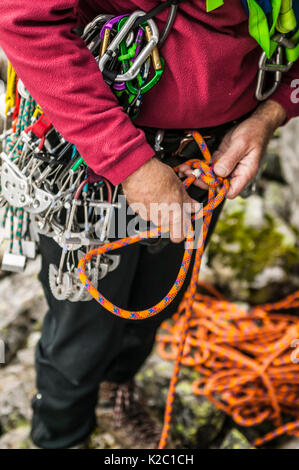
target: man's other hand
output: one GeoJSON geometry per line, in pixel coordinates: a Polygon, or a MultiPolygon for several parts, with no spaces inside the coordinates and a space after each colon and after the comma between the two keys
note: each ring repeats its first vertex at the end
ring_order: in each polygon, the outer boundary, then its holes
{"type": "Polygon", "coordinates": [[[200,210],[200,204],[191,198],[187,193],[182,183],[175,173],[172,169],[155,158],[152,158],[125,180],[122,184],[123,190],[128,203],[136,213],[137,213],[145,220],[151,220],[155,225],[160,226],[165,229],[170,226],[170,237],[173,242],[180,243],[185,237],[185,229],[186,213],[192,213],[200,210]]]}

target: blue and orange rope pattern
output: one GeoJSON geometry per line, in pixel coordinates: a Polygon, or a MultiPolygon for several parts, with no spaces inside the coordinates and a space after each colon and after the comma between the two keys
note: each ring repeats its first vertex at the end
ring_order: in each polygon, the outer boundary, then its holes
{"type": "MultiPolygon", "coordinates": [[[[163,323],[162,328],[165,332],[158,335],[158,350],[163,358],[175,361],[173,374],[169,388],[164,417],[164,424],[159,446],[160,449],[165,448],[170,430],[175,392],[181,364],[194,368],[199,374],[199,379],[193,383],[193,390],[196,395],[204,395],[220,409],[231,415],[235,422],[243,426],[253,426],[271,419],[277,428],[262,438],[256,439],[254,445],[260,445],[284,433],[299,436],[299,409],[293,405],[299,400],[298,363],[292,362],[290,346],[293,340],[299,337],[299,322],[298,317],[271,312],[278,310],[299,307],[299,291],[282,301],[254,308],[248,312],[222,298],[216,290],[209,286],[205,286],[213,297],[197,293],[199,272],[206,238],[213,211],[224,199],[229,187],[228,181],[215,176],[210,153],[201,135],[193,131],[193,135],[206,161],[192,160],[188,162],[191,167],[201,169],[200,179],[209,186],[209,196],[207,204],[196,217],[203,219],[190,285],[184,296],[177,313],[172,320],[163,323]],[[287,414],[295,418],[294,422],[284,424],[283,417],[287,414]]],[[[105,308],[115,314],[124,318],[141,319],[156,315],[172,301],[180,290],[190,265],[192,249],[186,249],[177,281],[164,299],[155,306],[141,312],[130,312],[113,305],[91,285],[85,273],[85,265],[93,256],[135,243],[145,238],[156,236],[161,233],[161,228],[151,232],[109,243],[88,253],[79,263],[79,277],[94,298],[105,308]]],[[[184,182],[187,188],[195,179],[191,177],[184,182]]],[[[190,233],[193,227],[190,227],[186,241],[191,241],[190,233]]]]}
{"type": "MultiPolygon", "coordinates": [[[[151,317],[159,313],[168,305],[172,302],[180,290],[186,277],[187,272],[190,265],[193,248],[196,248],[196,252],[193,270],[190,284],[184,296],[185,308],[184,320],[181,330],[180,342],[177,355],[174,371],[169,390],[164,420],[164,426],[159,447],[164,448],[167,442],[167,438],[170,427],[175,388],[178,378],[179,370],[185,343],[188,332],[190,319],[192,314],[192,308],[197,288],[197,283],[205,242],[213,211],[224,199],[229,188],[228,180],[216,177],[213,171],[211,155],[202,136],[197,132],[193,130],[193,136],[199,147],[204,157],[205,161],[197,160],[190,160],[189,165],[194,169],[199,169],[201,173],[200,176],[201,180],[208,185],[209,189],[208,202],[195,217],[203,220],[198,245],[194,247],[192,224],[190,225],[186,239],[187,247],[191,246],[191,248],[186,248],[180,270],[175,283],[166,296],[157,305],[142,311],[137,312],[128,311],[114,305],[108,300],[91,284],[86,275],[85,270],[86,263],[96,256],[137,242],[143,239],[158,236],[161,232],[161,228],[132,237],[128,237],[114,242],[108,243],[87,253],[79,262],[78,269],[78,274],[81,281],[94,299],[110,312],[123,318],[138,319],[143,319],[151,317]]],[[[189,187],[195,181],[195,176],[190,176],[185,182],[185,187],[189,187]]]]}
{"type": "MultiPolygon", "coordinates": [[[[295,340],[299,338],[299,320],[297,316],[277,313],[272,313],[278,310],[295,308],[299,308],[299,291],[289,296],[281,302],[254,307],[249,312],[226,300],[218,293],[212,290],[213,297],[197,293],[194,300],[189,324],[190,328],[185,344],[181,362],[185,366],[190,367],[198,372],[199,378],[193,383],[192,388],[195,395],[204,396],[227,414],[231,416],[238,425],[249,427],[257,425],[267,420],[272,422],[277,428],[263,437],[256,439],[253,445],[258,446],[284,433],[299,436],[299,383],[298,379],[299,367],[299,354],[291,347],[295,340]],[[285,416],[293,417],[294,421],[284,424],[285,416]]],[[[180,345],[180,335],[185,323],[186,302],[182,302],[178,311],[171,321],[164,322],[161,326],[161,333],[157,336],[159,354],[166,360],[176,360],[180,345]]]]}

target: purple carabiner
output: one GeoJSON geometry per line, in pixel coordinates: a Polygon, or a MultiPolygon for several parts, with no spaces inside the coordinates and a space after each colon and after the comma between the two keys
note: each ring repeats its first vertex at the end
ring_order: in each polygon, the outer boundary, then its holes
{"type": "Polygon", "coordinates": [[[125,14],[124,15],[118,16],[111,19],[107,22],[105,24],[102,28],[100,35],[101,39],[105,38],[104,37],[104,34],[106,29],[110,29],[111,30],[115,24],[119,22],[122,18],[129,16],[130,15],[125,14]]]}
{"type": "Polygon", "coordinates": [[[135,42],[136,46],[135,55],[131,60],[133,62],[134,62],[138,55],[141,49],[142,40],[144,35],[144,32],[142,28],[139,28],[137,34],[135,42]]]}
{"type": "MultiPolygon", "coordinates": [[[[101,39],[103,40],[105,32],[107,29],[111,30],[116,23],[117,23],[123,18],[128,16],[129,15],[125,14],[113,18],[106,22],[102,28],[100,34],[101,39]]],[[[126,86],[124,82],[122,83],[114,84],[113,87],[115,90],[120,91],[125,90],[126,86]]]]}

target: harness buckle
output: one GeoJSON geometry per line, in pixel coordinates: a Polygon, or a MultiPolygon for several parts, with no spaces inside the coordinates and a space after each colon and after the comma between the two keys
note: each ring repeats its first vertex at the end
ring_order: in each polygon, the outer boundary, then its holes
{"type": "Polygon", "coordinates": [[[177,150],[176,150],[173,155],[175,156],[182,157],[186,156],[183,153],[184,149],[191,143],[194,142],[194,139],[192,135],[191,134],[187,134],[180,142],[180,144],[177,150]]]}
{"type": "Polygon", "coordinates": [[[159,129],[156,134],[155,139],[154,149],[156,154],[156,156],[158,156],[161,158],[163,158],[164,154],[164,148],[162,147],[162,143],[164,138],[165,132],[163,129],[159,129]]]}

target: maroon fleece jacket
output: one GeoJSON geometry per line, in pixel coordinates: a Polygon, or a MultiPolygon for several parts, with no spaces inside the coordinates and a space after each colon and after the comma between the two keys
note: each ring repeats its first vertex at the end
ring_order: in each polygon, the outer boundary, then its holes
{"type": "MultiPolygon", "coordinates": [[[[143,132],[135,127],[128,117],[122,110],[113,94],[104,81],[94,59],[82,40],[72,32],[79,19],[84,24],[100,13],[118,14],[141,9],[148,11],[160,2],[153,0],[13,0],[0,0],[0,43],[25,85],[53,123],[66,139],[75,144],[89,166],[97,173],[108,178],[114,184],[118,184],[153,156],[153,150],[147,143],[143,132]]],[[[206,13],[206,0],[195,0],[182,2],[172,33],[161,50],[166,62],[165,73],[159,85],[146,95],[137,124],[161,128],[195,128],[215,126],[233,120],[254,109],[257,104],[254,94],[258,61],[261,51],[248,32],[248,21],[241,0],[226,0],[223,6],[210,13],[206,13]]],[[[299,103],[291,100],[291,83],[299,77],[299,62],[285,75],[281,87],[272,98],[281,104],[286,109],[289,119],[299,114],[299,103]]],[[[162,29],[168,14],[165,10],[157,18],[158,27],[162,29]]]]}

